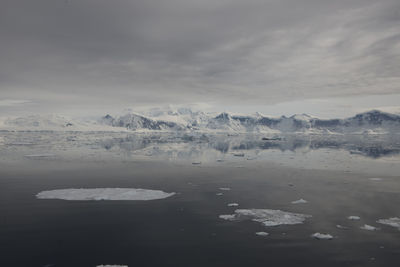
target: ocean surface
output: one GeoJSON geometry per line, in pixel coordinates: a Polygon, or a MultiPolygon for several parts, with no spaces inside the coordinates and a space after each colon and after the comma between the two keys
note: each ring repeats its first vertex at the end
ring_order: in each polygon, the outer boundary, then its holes
{"type": "Polygon", "coordinates": [[[0,132],[0,266],[14,267],[94,267],[101,264],[139,266],[398,266],[400,259],[400,227],[380,223],[380,219],[400,218],[400,135],[333,135],[329,136],[311,135],[290,135],[268,140],[262,135],[192,134],[138,134],[94,132],[0,132]],[[167,198],[147,201],[131,201],[38,199],[36,195],[42,191],[71,188],[136,188],[160,190],[177,193],[167,198]],[[237,209],[270,209],[310,215],[302,224],[266,226],[252,218],[243,217],[236,220],[225,220],[219,215],[233,215],[237,209]],[[319,240],[311,236],[316,233],[329,234],[333,238],[319,240]],[[377,227],[373,230],[365,230],[365,225],[377,227]],[[259,236],[256,232],[268,232],[267,236],[259,236]],[[348,216],[358,216],[359,220],[350,220],[348,216]],[[291,203],[302,198],[306,203],[291,203]],[[234,202],[239,206],[227,206],[234,202]]]}

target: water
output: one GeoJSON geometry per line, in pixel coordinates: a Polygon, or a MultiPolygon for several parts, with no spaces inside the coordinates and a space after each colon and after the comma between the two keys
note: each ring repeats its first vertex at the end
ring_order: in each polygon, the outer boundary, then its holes
{"type": "Polygon", "coordinates": [[[311,136],[285,136],[283,140],[263,141],[259,135],[173,135],[169,134],[147,135],[133,135],[118,133],[102,133],[2,132],[0,138],[0,266],[94,266],[102,264],[124,264],[130,266],[373,266],[397,266],[400,259],[400,231],[396,228],[376,223],[378,219],[400,216],[399,138],[395,136],[335,136],[331,137],[311,136]],[[35,194],[45,190],[72,188],[104,188],[121,187],[154,189],[178,193],[170,198],[150,201],[72,201],[35,199],[35,194]],[[228,221],[218,218],[223,214],[232,214],[237,209],[257,208],[273,209],[313,215],[302,224],[267,227],[251,220],[228,221]],[[310,237],[315,232],[332,234],[334,240],[317,240],[310,237]],[[359,228],[365,224],[380,227],[379,231],[368,231],[359,228]],[[291,204],[298,199],[308,200],[306,204],[291,204]],[[360,216],[360,220],[347,220],[350,215],[360,216]],[[269,236],[258,236],[256,232],[268,232],[269,236]],[[239,207],[229,207],[228,203],[238,203],[239,207]],[[348,229],[339,229],[335,225],[342,225],[348,229]],[[243,153],[243,158],[233,155],[243,153]]]}

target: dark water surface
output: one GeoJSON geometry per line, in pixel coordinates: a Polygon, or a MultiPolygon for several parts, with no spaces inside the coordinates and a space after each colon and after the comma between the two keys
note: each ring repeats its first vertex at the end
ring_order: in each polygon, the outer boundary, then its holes
{"type": "MultiPolygon", "coordinates": [[[[198,153],[203,150],[197,147],[194,157],[187,154],[187,147],[180,144],[154,160],[135,154],[113,151],[114,157],[95,157],[88,160],[88,151],[78,150],[68,158],[60,147],[50,149],[43,145],[39,148],[8,144],[2,152],[3,157],[0,164],[0,266],[19,267],[39,266],[76,267],[85,267],[103,264],[118,264],[131,266],[400,266],[400,231],[396,228],[376,223],[379,218],[400,217],[400,176],[396,174],[398,158],[365,157],[347,152],[355,161],[343,160],[344,152],[338,148],[324,150],[322,154],[332,155],[324,160],[328,168],[314,168],[312,162],[308,166],[287,165],[291,156],[300,163],[302,157],[321,158],[302,151],[292,151],[289,157],[282,150],[257,159],[248,158],[250,151],[245,151],[245,157],[232,156],[228,147],[222,162],[215,162],[221,155],[198,153]],[[35,194],[44,190],[71,188],[98,188],[102,187],[121,187],[157,189],[178,194],[166,199],[147,201],[72,201],[36,199],[35,194]],[[254,208],[276,209],[313,215],[304,224],[268,227],[252,221],[226,221],[219,218],[220,214],[232,214],[237,207],[227,207],[232,202],[240,203],[239,208],[249,209],[254,208]],[[317,240],[310,237],[314,232],[328,233],[334,236],[334,240],[317,240]],[[22,155],[37,153],[53,153],[57,156],[27,158],[22,155]],[[358,168],[355,172],[351,166],[376,166],[376,174],[358,168]],[[378,232],[359,229],[365,223],[379,228],[378,232]],[[295,205],[290,203],[301,198],[306,199],[308,203],[295,205]],[[353,221],[346,219],[351,215],[361,216],[361,220],[353,221]],[[255,235],[261,230],[270,234],[267,238],[255,235]],[[336,228],[337,223],[349,228],[345,230],[336,228]],[[220,187],[230,187],[231,191],[220,191],[220,187]],[[194,160],[203,162],[198,165],[191,165],[194,160]],[[378,181],[370,180],[378,177],[383,179],[378,181]],[[184,155],[180,158],[174,157],[180,153],[184,155]],[[222,192],[222,196],[215,195],[222,192]]],[[[103,155],[113,149],[102,146],[93,146],[94,154],[103,155]]]]}

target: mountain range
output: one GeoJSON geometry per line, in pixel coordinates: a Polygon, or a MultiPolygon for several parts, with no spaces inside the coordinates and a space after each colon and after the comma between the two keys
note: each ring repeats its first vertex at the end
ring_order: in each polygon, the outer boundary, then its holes
{"type": "Polygon", "coordinates": [[[179,131],[184,131],[242,133],[271,133],[275,134],[284,133],[344,134],[349,133],[365,134],[382,133],[398,133],[400,129],[400,115],[374,110],[358,114],[352,117],[341,119],[320,119],[304,114],[290,116],[270,117],[257,113],[253,115],[236,115],[225,112],[218,114],[210,114],[200,111],[194,111],[188,108],[178,109],[153,109],[149,111],[139,113],[129,112],[123,115],[113,116],[108,114],[98,119],[90,121],[74,120],[55,115],[46,116],[33,115],[3,120],[0,130],[59,130],[78,131],[82,130],[129,131],[166,131],[170,132],[179,131]]]}

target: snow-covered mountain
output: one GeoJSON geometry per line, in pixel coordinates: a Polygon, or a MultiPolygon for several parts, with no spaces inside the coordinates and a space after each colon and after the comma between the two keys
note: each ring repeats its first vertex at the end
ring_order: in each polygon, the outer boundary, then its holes
{"type": "Polygon", "coordinates": [[[272,134],[287,133],[344,134],[349,133],[365,134],[380,133],[400,133],[400,115],[387,113],[376,110],[358,114],[352,117],[344,119],[321,119],[302,114],[289,117],[284,116],[278,117],[269,117],[259,113],[252,115],[237,115],[225,112],[218,114],[208,114],[201,111],[193,111],[187,108],[178,109],[153,109],[149,111],[138,113],[129,112],[124,115],[116,116],[107,115],[95,121],[72,120],[62,116],[54,115],[33,115],[22,117],[5,119],[0,126],[0,130],[29,130],[33,131],[44,130],[77,131],[166,131],[171,132],[184,131],[240,133],[268,133],[272,134]]]}

